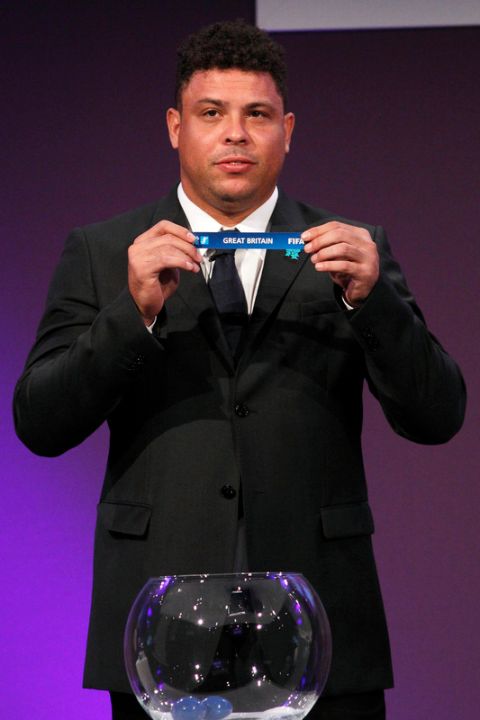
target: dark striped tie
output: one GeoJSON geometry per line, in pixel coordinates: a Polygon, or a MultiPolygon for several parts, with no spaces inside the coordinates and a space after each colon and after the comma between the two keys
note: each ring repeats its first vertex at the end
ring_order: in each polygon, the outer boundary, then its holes
{"type": "Polygon", "coordinates": [[[225,336],[235,358],[236,356],[243,330],[248,320],[248,310],[244,290],[235,263],[235,250],[225,250],[221,249],[210,255],[210,261],[215,261],[212,275],[209,281],[209,287],[218,311],[225,336]]]}

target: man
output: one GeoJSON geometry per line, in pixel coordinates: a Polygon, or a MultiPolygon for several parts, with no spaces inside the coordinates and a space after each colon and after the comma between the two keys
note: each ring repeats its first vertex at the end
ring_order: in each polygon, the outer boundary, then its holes
{"type": "Polygon", "coordinates": [[[279,569],[300,571],[316,586],[330,618],[333,640],[333,661],[326,692],[311,714],[317,718],[384,718],[383,690],[392,684],[387,632],[370,541],[373,523],[367,500],[360,445],[363,382],[365,378],[396,432],[420,443],[445,442],[462,426],[465,394],[459,369],[429,333],[379,227],[358,224],[290,200],[275,185],[292,138],[294,115],[286,110],[286,74],[282,51],[265,33],[242,23],[219,23],[189,38],[179,52],[176,107],[166,112],[170,141],[179,154],[181,185],[157,203],[72,233],[51,285],[46,311],[15,396],[17,433],[34,452],[53,456],[75,446],[107,419],[111,432],[109,459],[98,510],[93,597],[84,685],[110,690],[115,718],[144,717],[131,694],[123,667],[122,634],[130,605],[147,578],[164,574],[279,569]],[[228,261],[224,258],[195,248],[193,232],[216,231],[223,227],[255,232],[286,230],[303,232],[304,250],[296,260],[280,252],[240,250],[228,261]],[[214,290],[219,272],[225,284],[240,290],[245,308],[230,313],[214,290]]]}

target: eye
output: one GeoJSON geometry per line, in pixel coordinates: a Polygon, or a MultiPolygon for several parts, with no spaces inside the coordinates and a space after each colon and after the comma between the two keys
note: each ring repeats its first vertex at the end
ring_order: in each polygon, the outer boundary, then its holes
{"type": "Polygon", "coordinates": [[[203,116],[207,118],[214,118],[218,116],[219,116],[219,112],[217,109],[213,108],[209,108],[203,112],[203,116]]]}
{"type": "Polygon", "coordinates": [[[268,114],[264,111],[254,109],[249,111],[249,115],[254,118],[266,118],[268,114]]]}

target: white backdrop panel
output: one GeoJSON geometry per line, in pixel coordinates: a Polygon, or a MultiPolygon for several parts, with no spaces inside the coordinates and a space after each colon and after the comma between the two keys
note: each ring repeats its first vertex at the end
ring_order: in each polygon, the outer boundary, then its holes
{"type": "Polygon", "coordinates": [[[270,31],[355,29],[407,27],[426,27],[480,25],[480,0],[257,0],[256,5],[257,26],[270,31]]]}

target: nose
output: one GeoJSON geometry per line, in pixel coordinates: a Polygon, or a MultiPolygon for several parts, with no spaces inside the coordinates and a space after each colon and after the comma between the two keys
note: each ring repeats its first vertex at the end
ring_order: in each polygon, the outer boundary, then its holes
{"type": "Polygon", "coordinates": [[[244,118],[240,116],[231,116],[226,126],[224,140],[226,144],[246,144],[248,141],[248,133],[245,124],[244,118]]]}

